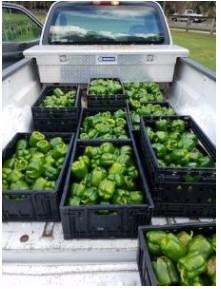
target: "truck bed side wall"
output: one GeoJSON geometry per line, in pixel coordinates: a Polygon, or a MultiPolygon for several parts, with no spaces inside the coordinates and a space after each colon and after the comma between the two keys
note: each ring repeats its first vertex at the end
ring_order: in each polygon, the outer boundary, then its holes
{"type": "Polygon", "coordinates": [[[27,132],[31,130],[32,122],[31,106],[35,102],[39,95],[41,87],[37,70],[37,67],[34,60],[30,59],[24,59],[4,70],[3,74],[2,87],[3,96],[2,97],[2,104],[3,108],[2,113],[2,131],[3,139],[2,144],[3,148],[17,132],[27,132]]]}
{"type": "Polygon", "coordinates": [[[178,114],[187,115],[191,115],[209,138],[215,145],[216,139],[216,80],[215,73],[205,68],[194,61],[187,59],[182,58],[177,61],[174,76],[174,80],[168,92],[168,97],[171,104],[176,110],[178,114]]]}

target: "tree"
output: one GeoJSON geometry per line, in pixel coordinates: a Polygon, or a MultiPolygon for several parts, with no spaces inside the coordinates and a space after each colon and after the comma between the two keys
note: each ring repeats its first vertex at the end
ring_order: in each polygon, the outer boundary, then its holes
{"type": "Polygon", "coordinates": [[[42,9],[43,10],[47,9],[51,6],[54,1],[9,1],[11,2],[25,7],[30,10],[42,9]]]}

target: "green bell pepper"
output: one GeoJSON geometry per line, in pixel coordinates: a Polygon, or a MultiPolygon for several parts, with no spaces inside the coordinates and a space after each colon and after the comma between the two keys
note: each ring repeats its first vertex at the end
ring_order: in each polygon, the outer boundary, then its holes
{"type": "Polygon", "coordinates": [[[90,188],[86,188],[83,193],[81,199],[81,203],[85,205],[94,204],[96,204],[98,196],[98,193],[97,188],[91,187],[90,188]]]}
{"type": "Polygon", "coordinates": [[[115,161],[109,169],[109,174],[120,174],[120,175],[124,174],[124,173],[126,169],[124,165],[120,163],[116,162],[115,161]]]}
{"type": "Polygon", "coordinates": [[[82,197],[83,194],[86,188],[86,186],[82,183],[74,183],[71,185],[70,192],[71,196],[74,197],[82,197]]]}
{"type": "Polygon", "coordinates": [[[37,178],[34,182],[32,186],[32,190],[44,190],[45,186],[47,182],[47,180],[41,177],[39,178],[37,178]]]}
{"type": "Polygon", "coordinates": [[[32,159],[28,166],[26,171],[26,175],[28,178],[35,179],[41,176],[41,175],[44,170],[43,163],[42,159],[32,159]]]}
{"type": "Polygon", "coordinates": [[[188,254],[178,260],[178,262],[177,267],[180,273],[181,279],[181,281],[183,285],[188,285],[192,283],[191,279],[205,272],[207,268],[207,264],[203,256],[201,255],[196,251],[194,252],[188,253],[188,254]]]}
{"type": "Polygon", "coordinates": [[[28,141],[25,139],[21,139],[17,141],[16,146],[16,151],[20,150],[21,149],[27,149],[28,147],[28,141]]]}
{"type": "Polygon", "coordinates": [[[88,187],[92,186],[91,181],[92,178],[91,173],[90,173],[86,174],[86,176],[82,179],[81,183],[85,185],[87,187],[88,187]]]}
{"type": "Polygon", "coordinates": [[[88,168],[84,161],[82,160],[80,161],[78,160],[74,162],[73,163],[71,167],[71,171],[73,175],[79,179],[83,179],[88,173],[88,168]]]}
{"type": "Polygon", "coordinates": [[[42,140],[36,143],[36,145],[37,149],[41,152],[43,153],[47,153],[50,149],[50,145],[48,141],[46,140],[42,140]]]}
{"type": "Polygon", "coordinates": [[[105,200],[107,200],[111,199],[115,191],[116,186],[115,182],[111,181],[107,179],[105,179],[101,181],[99,185],[99,191],[98,193],[101,198],[105,200]]]}
{"type": "Polygon", "coordinates": [[[12,169],[4,167],[2,169],[2,178],[3,180],[7,180],[11,173],[12,173],[12,169]]]}
{"type": "Polygon", "coordinates": [[[116,183],[115,184],[117,188],[121,188],[123,187],[125,183],[124,181],[124,177],[123,175],[115,174],[110,174],[112,175],[108,175],[107,179],[112,181],[116,183]]]}
{"type": "Polygon", "coordinates": [[[165,156],[167,153],[167,151],[166,146],[160,143],[155,143],[153,144],[152,145],[152,146],[157,156],[158,157],[160,158],[165,156]]]}
{"type": "Polygon", "coordinates": [[[80,135],[80,139],[89,139],[90,138],[88,134],[86,133],[81,133],[80,135]]]}
{"type": "Polygon", "coordinates": [[[53,167],[54,166],[47,164],[45,164],[43,165],[44,169],[44,175],[47,179],[52,180],[56,180],[57,177],[59,172],[57,168],[53,167]]]}
{"type": "Polygon", "coordinates": [[[10,186],[10,190],[28,190],[29,188],[29,187],[26,182],[20,179],[21,180],[18,180],[14,182],[12,182],[10,186]]]}
{"type": "Polygon", "coordinates": [[[4,168],[8,168],[13,169],[14,167],[15,161],[16,159],[17,158],[13,157],[9,159],[8,158],[5,162],[4,160],[3,167],[4,168]]]}
{"type": "Polygon", "coordinates": [[[170,125],[169,121],[168,121],[165,119],[161,119],[157,121],[156,122],[156,129],[160,131],[168,131],[169,125],[170,125]]]}
{"type": "Polygon", "coordinates": [[[87,157],[94,159],[92,158],[97,159],[100,157],[101,151],[99,147],[88,146],[85,148],[84,155],[89,156],[87,157]]]}
{"type": "Polygon", "coordinates": [[[50,138],[49,144],[50,142],[50,146],[54,148],[55,147],[60,144],[64,143],[62,138],[60,137],[55,137],[51,139],[50,138]]]}
{"type": "Polygon", "coordinates": [[[91,182],[94,187],[98,187],[100,183],[106,176],[106,171],[102,168],[98,167],[94,169],[91,173],[91,182]]]}
{"type": "Polygon", "coordinates": [[[120,154],[126,154],[131,156],[132,154],[132,147],[129,145],[124,145],[120,147],[120,154]]]}
{"type": "MultiPolygon", "coordinates": [[[[87,135],[88,135],[88,138],[91,139],[95,138],[99,138],[99,134],[102,134],[101,131],[99,131],[97,126],[101,125],[99,124],[95,127],[97,127],[97,131],[96,129],[90,129],[90,130],[87,135]]],[[[99,129],[101,130],[101,128],[99,129]]],[[[106,129],[106,126],[105,127],[106,129]]]]}
{"type": "Polygon", "coordinates": [[[158,142],[163,143],[161,142],[165,143],[168,139],[168,133],[164,131],[157,131],[156,133],[155,131],[154,138],[156,142],[160,141],[158,142]]]}
{"type": "Polygon", "coordinates": [[[21,149],[17,151],[16,154],[16,158],[18,159],[22,159],[29,160],[31,158],[31,154],[30,154],[29,150],[25,149],[21,149]]]}
{"type": "Polygon", "coordinates": [[[14,183],[20,180],[24,177],[23,173],[21,171],[17,170],[15,170],[15,169],[11,171],[10,175],[9,175],[7,180],[12,183],[14,183]]]}
{"type": "Polygon", "coordinates": [[[186,150],[182,149],[175,149],[171,152],[170,157],[170,161],[174,163],[178,163],[178,164],[182,162],[182,164],[184,164],[188,162],[188,159],[186,162],[185,157],[185,156],[188,152],[186,150]]]}
{"type": "Polygon", "coordinates": [[[47,181],[45,185],[44,190],[51,191],[53,191],[54,190],[56,186],[56,182],[54,181],[47,181]]]}
{"type": "Polygon", "coordinates": [[[127,168],[127,175],[133,179],[138,177],[138,171],[135,166],[131,165],[131,166],[127,168]]]}
{"type": "MultiPolygon", "coordinates": [[[[100,134],[108,133],[110,129],[110,127],[104,123],[99,123],[95,125],[95,130],[100,134]]],[[[90,135],[90,132],[89,133],[90,135]]]]}
{"type": "Polygon", "coordinates": [[[178,120],[173,120],[170,124],[171,130],[174,131],[182,132],[185,131],[186,126],[185,121],[184,121],[180,119],[176,119],[178,120]]]}
{"type": "Polygon", "coordinates": [[[135,190],[136,188],[136,184],[134,179],[133,179],[129,176],[124,176],[125,188],[129,190],[135,190]]]}
{"type": "Polygon", "coordinates": [[[14,166],[15,170],[21,171],[25,171],[28,165],[28,161],[24,159],[16,159],[15,162],[14,166]]]}
{"type": "Polygon", "coordinates": [[[115,161],[115,155],[111,153],[105,153],[101,155],[100,161],[100,165],[106,167],[111,166],[115,161]]]}
{"type": "Polygon", "coordinates": [[[35,180],[36,179],[31,178],[26,175],[24,177],[25,182],[31,187],[33,184],[35,180]]]}
{"type": "Polygon", "coordinates": [[[91,162],[91,168],[93,169],[99,167],[100,167],[100,159],[92,159],[91,162]]]}
{"type": "Polygon", "coordinates": [[[213,251],[211,243],[202,235],[196,235],[196,236],[192,238],[192,239],[188,244],[188,253],[194,252],[196,251],[206,259],[208,258],[208,257],[212,252],[213,251]]]}
{"type": "Polygon", "coordinates": [[[82,160],[88,167],[90,164],[90,158],[89,160],[88,156],[84,155],[82,157],[81,155],[78,159],[80,162],[82,160]]]}
{"type": "Polygon", "coordinates": [[[65,159],[65,157],[62,157],[60,158],[56,161],[55,167],[56,166],[60,171],[63,166],[65,159]]]}
{"type": "Polygon", "coordinates": [[[142,204],[144,201],[144,197],[142,192],[140,191],[131,191],[129,197],[129,204],[142,204]]]}
{"type": "Polygon", "coordinates": [[[116,136],[123,134],[125,134],[125,129],[119,126],[118,126],[114,128],[113,127],[113,131],[116,136]]]}
{"type": "Polygon", "coordinates": [[[146,132],[149,137],[152,142],[155,136],[155,133],[152,128],[148,127],[146,128],[146,132]]]}
{"type": "Polygon", "coordinates": [[[52,157],[56,159],[58,159],[65,156],[68,150],[68,146],[64,143],[60,143],[62,144],[59,144],[53,148],[52,153],[52,157]]]}
{"type": "Polygon", "coordinates": [[[117,127],[120,127],[124,128],[126,124],[126,120],[123,118],[118,118],[117,117],[116,122],[117,127]]]}
{"type": "Polygon", "coordinates": [[[177,271],[173,263],[169,258],[165,256],[161,256],[156,259],[157,260],[152,262],[154,271],[156,275],[157,280],[160,286],[165,286],[165,285],[169,286],[170,285],[174,285],[179,283],[179,279],[177,271]]]}
{"type": "Polygon", "coordinates": [[[168,234],[164,231],[158,230],[154,230],[146,233],[146,236],[148,248],[151,254],[156,255],[156,256],[161,254],[161,250],[160,246],[161,240],[168,234]]]}
{"type": "Polygon", "coordinates": [[[115,204],[120,205],[124,205],[128,204],[129,198],[129,192],[125,190],[120,189],[116,189],[116,190],[113,196],[112,201],[115,204]]]}
{"type": "Polygon", "coordinates": [[[186,248],[180,241],[173,233],[168,233],[161,241],[160,245],[161,251],[163,254],[171,259],[176,262],[182,257],[186,254],[186,248]]]}
{"type": "Polygon", "coordinates": [[[120,109],[114,112],[114,117],[117,118],[124,118],[126,113],[124,110],[120,109]]]}
{"type": "Polygon", "coordinates": [[[5,191],[3,190],[8,190],[9,188],[8,182],[6,180],[2,180],[2,190],[5,191]]]}
{"type": "Polygon", "coordinates": [[[43,160],[45,156],[43,153],[36,151],[37,152],[33,152],[31,155],[31,159],[34,160],[43,160]]]}
{"type": "Polygon", "coordinates": [[[114,153],[115,149],[113,144],[111,143],[106,142],[106,143],[101,144],[100,149],[100,150],[102,154],[106,153],[110,153],[110,154],[114,153]]]}
{"type": "Polygon", "coordinates": [[[193,236],[193,232],[190,233],[190,234],[185,231],[182,231],[180,232],[176,235],[180,242],[185,246],[189,245],[188,244],[191,240],[193,236]]]}
{"type": "Polygon", "coordinates": [[[46,157],[44,159],[45,164],[52,165],[57,165],[57,160],[55,164],[55,159],[50,155],[46,155],[46,157]]]}
{"type": "Polygon", "coordinates": [[[33,131],[29,139],[29,144],[31,147],[35,147],[38,142],[45,139],[45,135],[38,131],[34,131],[34,133],[33,131]]]}
{"type": "Polygon", "coordinates": [[[63,91],[59,88],[57,88],[53,90],[54,96],[55,94],[58,98],[59,97],[64,95],[63,91]]]}
{"type": "Polygon", "coordinates": [[[76,196],[77,197],[72,197],[68,199],[68,204],[66,205],[71,206],[79,206],[81,202],[81,199],[80,198],[76,196]]]}
{"type": "MultiPolygon", "coordinates": [[[[117,162],[121,164],[124,164],[126,166],[131,166],[132,161],[130,155],[124,154],[119,154],[121,155],[117,156],[116,161],[117,162]]],[[[129,176],[129,173],[128,174],[129,176]]]]}

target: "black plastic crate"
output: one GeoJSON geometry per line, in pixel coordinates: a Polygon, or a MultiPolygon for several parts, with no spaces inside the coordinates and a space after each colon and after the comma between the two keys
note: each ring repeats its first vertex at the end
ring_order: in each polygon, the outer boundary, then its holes
{"type": "MultiPolygon", "coordinates": [[[[47,139],[55,137],[62,137],[68,145],[68,151],[66,155],[64,163],[59,175],[56,183],[56,187],[54,191],[38,191],[20,190],[16,191],[8,190],[3,191],[2,204],[2,209],[3,221],[60,221],[59,204],[63,189],[66,172],[67,167],[69,163],[71,152],[74,140],[74,134],[68,133],[50,133],[46,132],[45,135],[47,139]]],[[[2,160],[3,162],[7,159],[14,153],[16,144],[19,139],[24,138],[28,139],[31,133],[17,133],[9,143],[3,152],[2,160]]]]}
{"type": "Polygon", "coordinates": [[[134,156],[136,165],[139,172],[139,187],[144,192],[145,200],[145,204],[135,205],[91,205],[69,206],[66,204],[68,197],[70,184],[73,182],[74,178],[71,173],[71,163],[80,155],[81,155],[84,149],[87,145],[100,146],[104,141],[99,141],[89,142],[76,140],[70,162],[70,166],[67,175],[64,192],[61,200],[60,209],[62,225],[63,229],[64,239],[83,238],[136,238],[138,226],[150,223],[153,209],[153,203],[145,180],[140,162],[136,149],[132,140],[112,142],[115,146],[121,146],[127,144],[132,145],[134,152],[134,156]],[[108,212],[108,214],[102,214],[102,212],[108,212]]]}
{"type": "Polygon", "coordinates": [[[147,226],[139,227],[138,232],[138,243],[137,260],[138,268],[140,276],[142,286],[157,286],[157,281],[152,265],[151,256],[148,249],[145,236],[148,231],[155,230],[163,230],[175,233],[185,230],[190,232],[191,230],[195,234],[202,234],[206,236],[212,234],[216,232],[216,225],[215,221],[210,223],[187,223],[174,225],[152,226],[147,226]]]}
{"type": "Polygon", "coordinates": [[[81,105],[80,87],[79,85],[63,84],[51,84],[45,86],[42,90],[40,96],[37,100],[32,107],[32,113],[34,125],[34,130],[39,130],[45,132],[49,131],[54,132],[75,132],[78,125],[81,105]],[[47,108],[39,107],[45,97],[52,94],[53,90],[58,87],[67,92],[71,90],[76,90],[76,99],[74,107],[60,108],[47,108]]]}
{"type": "MultiPolygon", "coordinates": [[[[127,106],[124,107],[120,106],[122,107],[100,108],[89,108],[91,109],[83,108],[81,111],[79,126],[77,130],[76,137],[78,139],[82,140],[91,141],[96,140],[94,139],[80,139],[80,135],[81,131],[80,130],[84,121],[85,117],[92,116],[97,114],[100,112],[104,112],[108,111],[112,113],[120,109],[124,110],[126,114],[125,115],[126,125],[125,129],[128,136],[128,139],[131,139],[131,131],[129,123],[129,118],[128,113],[127,106]]],[[[114,140],[118,141],[119,139],[108,139],[104,141],[108,141],[110,140],[112,141],[114,140]]],[[[103,141],[105,140],[103,139],[96,139],[98,140],[103,141]]]]}
{"type": "MultiPolygon", "coordinates": [[[[140,104],[144,105],[148,105],[150,104],[155,105],[159,105],[163,107],[175,109],[169,104],[170,103],[165,101],[163,102],[144,102],[140,104]]],[[[131,114],[133,111],[133,109],[130,103],[128,101],[127,106],[128,106],[129,122],[130,127],[133,131],[134,128],[131,116],[131,114]]],[[[153,118],[156,116],[148,115],[149,118],[153,118]]]]}
{"type": "MultiPolygon", "coordinates": [[[[195,200],[187,202],[189,203],[179,202],[174,202],[158,201],[155,197],[155,195],[152,189],[150,188],[151,195],[154,201],[154,209],[153,214],[154,216],[169,217],[196,217],[215,218],[216,216],[216,204],[214,203],[210,204],[202,202],[199,203],[194,201],[195,200]]],[[[141,131],[135,130],[132,131],[133,136],[141,162],[145,176],[149,186],[149,181],[150,179],[148,170],[146,168],[144,159],[141,147],[141,143],[140,132],[141,131]]],[[[186,194],[186,192],[183,193],[186,194]]]]}
{"type": "Polygon", "coordinates": [[[200,203],[193,202],[193,203],[189,202],[189,203],[168,202],[162,202],[154,201],[154,205],[155,209],[154,208],[153,216],[166,217],[185,217],[200,218],[198,217],[205,218],[216,218],[216,204],[200,203]]]}
{"type": "Polygon", "coordinates": [[[124,87],[122,84],[121,80],[117,78],[106,78],[102,77],[100,78],[94,78],[90,79],[90,81],[88,85],[86,95],[87,93],[87,104],[88,108],[94,108],[113,107],[121,107],[126,105],[126,97],[124,87]],[[120,83],[122,88],[122,92],[120,94],[116,95],[100,96],[90,95],[89,92],[90,85],[91,81],[95,80],[97,79],[110,80],[114,80],[119,82],[120,83]]]}
{"type": "Polygon", "coordinates": [[[150,180],[150,185],[153,193],[153,197],[155,201],[172,203],[176,202],[185,203],[202,203],[215,204],[216,198],[216,168],[191,168],[187,167],[179,168],[163,168],[158,165],[157,158],[152,147],[151,142],[146,133],[146,127],[153,127],[156,121],[160,119],[165,119],[169,120],[182,119],[187,123],[189,131],[193,131],[199,139],[198,147],[205,155],[209,155],[215,162],[216,154],[216,150],[214,146],[192,118],[189,116],[165,116],[161,117],[148,118],[148,117],[141,118],[141,147],[145,163],[145,167],[148,171],[148,175],[150,180]],[[197,178],[197,181],[191,181],[191,178],[197,178]]]}

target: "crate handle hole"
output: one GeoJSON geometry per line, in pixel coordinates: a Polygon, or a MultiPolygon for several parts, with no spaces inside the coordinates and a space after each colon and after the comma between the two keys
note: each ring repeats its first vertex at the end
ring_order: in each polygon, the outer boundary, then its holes
{"type": "Polygon", "coordinates": [[[95,211],[95,214],[101,216],[107,216],[114,215],[118,215],[118,212],[116,211],[105,209],[101,209],[103,210],[99,210],[95,211]]]}
{"type": "Polygon", "coordinates": [[[5,200],[12,201],[23,201],[28,198],[28,196],[22,195],[17,195],[19,196],[14,195],[6,194],[8,195],[3,195],[3,197],[5,200]]]}
{"type": "Polygon", "coordinates": [[[96,230],[100,232],[105,230],[105,228],[103,227],[97,227],[96,230]]]}

